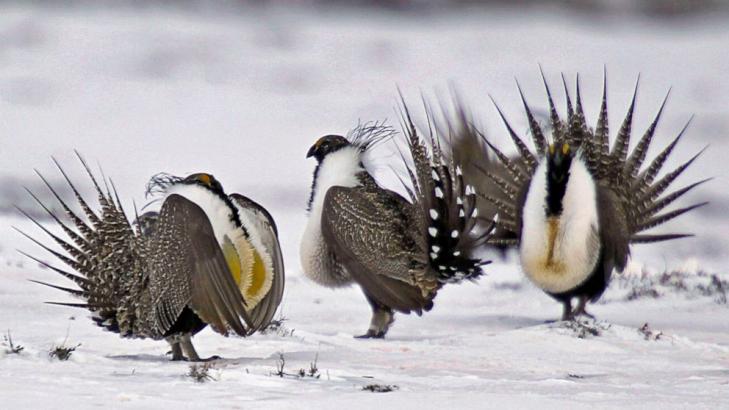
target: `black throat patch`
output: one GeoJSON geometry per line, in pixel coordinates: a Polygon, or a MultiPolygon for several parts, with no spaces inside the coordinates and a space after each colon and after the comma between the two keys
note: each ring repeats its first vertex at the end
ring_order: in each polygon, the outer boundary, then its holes
{"type": "Polygon", "coordinates": [[[313,175],[311,190],[307,205],[307,212],[311,212],[314,198],[316,192],[318,175],[322,163],[318,162],[315,168],[313,175]]]}
{"type": "Polygon", "coordinates": [[[546,216],[560,216],[563,210],[563,200],[570,174],[570,169],[572,158],[570,155],[562,155],[558,154],[548,158],[547,167],[547,181],[546,216]]]}

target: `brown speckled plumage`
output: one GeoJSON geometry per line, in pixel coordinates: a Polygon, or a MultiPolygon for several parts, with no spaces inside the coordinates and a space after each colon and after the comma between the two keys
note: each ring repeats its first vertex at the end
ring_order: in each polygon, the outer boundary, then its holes
{"type": "MultiPolygon", "coordinates": [[[[167,339],[173,346],[173,359],[181,359],[183,349],[188,360],[200,360],[188,338],[209,324],[215,331],[224,335],[232,333],[245,336],[267,325],[281,300],[283,289],[283,265],[273,220],[260,206],[238,194],[231,196],[231,201],[236,201],[242,212],[256,212],[254,220],[259,224],[263,242],[272,254],[274,277],[271,291],[251,312],[247,311],[243,296],[231,273],[208,216],[202,208],[187,198],[173,193],[165,198],[159,213],[151,212],[137,218],[136,228],[129,221],[114,190],[102,190],[83,159],[79,157],[96,190],[101,210],[97,215],[80,194],[60,166],[58,167],[71,187],[88,221],[75,214],[46,181],[47,186],[60,202],[73,228],[51,213],[41,201],[34,197],[69,237],[68,242],[55,235],[26,214],[58,244],[69,256],[57,252],[26,235],[76,272],[67,272],[30,255],[34,259],[73,281],[80,289],[70,289],[42,283],[68,292],[83,299],[85,303],[58,303],[64,305],[87,308],[98,325],[129,338],[167,339]]],[[[173,183],[191,183],[186,180],[179,179],[173,183]]]]}
{"type": "MultiPolygon", "coordinates": [[[[321,215],[322,247],[328,251],[323,256],[331,259],[311,266],[336,266],[333,272],[319,273],[319,282],[326,285],[334,272],[343,271],[349,279],[360,285],[373,308],[373,318],[369,329],[363,337],[383,337],[393,320],[393,311],[421,313],[432,308],[434,298],[442,284],[476,278],[482,273],[481,266],[489,263],[473,255],[475,249],[484,241],[490,230],[489,226],[477,228],[475,209],[475,191],[463,182],[459,165],[444,154],[450,147],[442,147],[435,137],[428,143],[421,137],[410,119],[408,111],[404,110],[403,121],[406,145],[411,158],[402,157],[410,184],[402,182],[409,199],[393,191],[381,187],[363,166],[354,177],[357,183],[352,186],[330,186],[325,193],[321,215]]],[[[357,146],[363,153],[370,144],[360,145],[367,138],[358,133],[358,138],[351,138],[349,142],[338,136],[323,137],[310,149],[309,156],[315,156],[319,162],[313,186],[315,191],[322,166],[328,155],[357,146]]],[[[311,192],[310,206],[315,201],[315,192],[311,192]]],[[[304,241],[314,240],[305,236],[304,241]]]]}

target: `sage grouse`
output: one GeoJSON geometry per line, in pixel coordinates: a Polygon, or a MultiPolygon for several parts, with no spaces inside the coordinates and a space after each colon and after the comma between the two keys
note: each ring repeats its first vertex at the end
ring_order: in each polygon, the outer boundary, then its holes
{"type": "Polygon", "coordinates": [[[284,268],[274,220],[260,205],[239,194],[226,195],[220,183],[210,174],[194,174],[184,178],[162,175],[151,179],[149,190],[160,195],[162,204],[159,212],[149,212],[137,218],[136,228],[130,223],[114,189],[102,189],[84,161],[79,157],[95,188],[101,208],[97,214],[80,194],[60,165],[56,164],[73,192],[88,222],[72,210],[43,176],[39,175],[60,204],[72,225],[57,217],[31,192],[34,198],[70,239],[62,239],[25,213],[68,254],[58,252],[26,235],[77,273],[63,270],[31,256],[35,260],[74,282],[81,289],[72,289],[40,282],[84,299],[84,303],[56,303],[89,309],[96,324],[125,338],[165,339],[172,347],[172,360],[200,361],[190,337],[209,325],[217,332],[226,336],[231,332],[243,336],[249,335],[268,324],[281,301],[284,284],[284,268]]]}
{"type": "Polygon", "coordinates": [[[394,320],[394,311],[420,314],[431,309],[437,292],[443,284],[478,278],[482,273],[481,267],[489,262],[474,256],[474,252],[485,240],[490,229],[478,228],[475,210],[475,192],[471,186],[463,184],[461,167],[446,158],[435,141],[426,142],[421,138],[407,115],[403,115],[406,125],[407,145],[412,161],[411,165],[402,158],[410,178],[410,186],[403,185],[409,196],[409,201],[396,192],[380,187],[363,163],[363,156],[378,142],[391,136],[392,129],[380,127],[357,127],[347,138],[336,135],[322,136],[308,151],[307,156],[317,160],[308,207],[309,217],[301,243],[300,257],[305,274],[319,284],[334,288],[356,283],[361,287],[373,310],[370,326],[362,338],[383,338],[394,320]]]}
{"type": "Polygon", "coordinates": [[[699,156],[700,152],[671,172],[657,178],[664,164],[684,133],[685,127],[647,166],[643,165],[666,101],[661,106],[655,118],[631,152],[629,147],[637,86],[625,118],[611,147],[608,129],[607,100],[607,80],[604,81],[600,113],[594,130],[587,125],[580,96],[579,77],[576,83],[576,96],[574,108],[565,84],[567,120],[559,118],[546,80],[543,76],[548,101],[551,126],[551,141],[545,134],[520,92],[536,153],[531,151],[497,108],[517,149],[518,157],[510,158],[487,140],[487,144],[509,171],[504,177],[488,172],[484,173],[504,193],[500,198],[486,197],[498,207],[500,218],[498,224],[516,235],[517,239],[500,239],[502,243],[518,246],[522,268],[530,280],[564,306],[563,321],[581,315],[591,316],[585,310],[586,302],[598,300],[609,283],[613,270],[620,272],[625,268],[632,243],[658,242],[692,236],[688,234],[650,234],[644,232],[705,204],[700,203],[663,213],[664,209],[690,190],[706,181],[699,181],[662,196],[675,180],[699,156]],[[578,305],[572,310],[572,298],[578,298],[578,305]]]}

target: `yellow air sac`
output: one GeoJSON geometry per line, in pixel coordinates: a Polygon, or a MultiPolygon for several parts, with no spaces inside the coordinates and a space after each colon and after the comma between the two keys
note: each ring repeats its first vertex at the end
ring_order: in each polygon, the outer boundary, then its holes
{"type": "Polygon", "coordinates": [[[242,234],[231,240],[226,234],[222,248],[223,253],[230,271],[246,303],[246,307],[248,311],[252,310],[266,295],[271,287],[273,276],[273,271],[270,256],[264,252],[263,254],[259,253],[247,239],[242,234]]]}

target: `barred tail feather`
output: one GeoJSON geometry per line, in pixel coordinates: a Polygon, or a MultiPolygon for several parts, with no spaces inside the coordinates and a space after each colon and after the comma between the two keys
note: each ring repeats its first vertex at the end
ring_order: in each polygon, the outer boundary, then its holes
{"type": "Polygon", "coordinates": [[[517,86],[527,117],[531,133],[538,155],[542,156],[546,154],[548,144],[543,132],[539,124],[536,120],[524,96],[524,95],[522,90],[517,80],[517,86]]]}
{"type": "Polygon", "coordinates": [[[418,133],[406,106],[403,101],[401,116],[408,143],[412,165],[406,163],[416,197],[415,204],[427,243],[428,261],[442,283],[457,282],[467,279],[472,280],[483,274],[481,267],[491,262],[474,256],[477,249],[486,239],[493,229],[493,225],[482,231],[478,225],[478,211],[476,205],[476,191],[474,187],[464,182],[462,168],[452,157],[452,143],[445,140],[444,129],[453,132],[453,126],[441,127],[431,111],[425,111],[436,133],[427,145],[418,133]]]}
{"type": "Polygon", "coordinates": [[[22,254],[74,282],[81,289],[73,289],[36,280],[31,281],[64,291],[76,297],[83,299],[85,303],[52,303],[66,306],[83,307],[94,313],[93,321],[109,330],[122,333],[126,336],[130,335],[129,329],[120,329],[117,315],[123,299],[129,296],[131,287],[136,286],[135,278],[126,276],[133,274],[124,270],[129,268],[124,263],[134,259],[134,250],[130,248],[134,246],[135,233],[124,213],[113,183],[107,183],[104,177],[105,194],[83,157],[77,152],[77,156],[92,182],[101,206],[101,213],[97,214],[83,197],[58,161],[52,159],[90,223],[75,214],[54,188],[42,174],[36,172],[70,219],[71,225],[66,224],[58,217],[31,191],[27,190],[29,194],[60,228],[68,238],[68,241],[55,234],[23,210],[19,210],[68,254],[67,255],[52,249],[35,238],[19,230],[19,232],[69,267],[77,273],[67,272],[24,252],[22,254]]]}
{"type": "MultiPolygon", "coordinates": [[[[650,162],[646,162],[647,153],[656,136],[657,126],[666,108],[670,90],[666,95],[652,121],[634,147],[630,149],[637,96],[640,80],[638,75],[629,106],[612,145],[609,135],[607,104],[607,74],[604,70],[600,109],[594,130],[588,125],[584,116],[579,77],[575,81],[575,100],[570,95],[566,79],[562,76],[566,97],[567,120],[562,120],[557,112],[549,85],[541,67],[540,71],[546,92],[551,128],[551,141],[556,144],[565,142],[579,149],[593,178],[604,187],[611,190],[621,204],[621,214],[632,242],[637,243],[655,242],[685,237],[689,234],[643,234],[642,232],[665,223],[706,204],[702,203],[659,214],[682,196],[708,180],[699,181],[664,195],[676,180],[701,154],[703,150],[676,168],[659,177],[663,167],[685,134],[691,120],[680,131],[650,162]]],[[[519,210],[533,173],[533,164],[545,156],[546,135],[535,118],[517,81],[517,87],[526,115],[536,155],[527,146],[506,119],[501,109],[496,107],[516,148],[516,155],[510,156],[487,139],[477,129],[472,132],[481,136],[485,148],[492,153],[504,167],[504,173],[496,173],[490,167],[488,155],[485,149],[480,160],[473,168],[479,171],[481,179],[489,181],[493,189],[480,193],[480,197],[498,211],[501,217],[497,225],[511,236],[501,236],[500,230],[490,238],[489,244],[513,244],[518,242],[521,215],[519,210]]]]}

